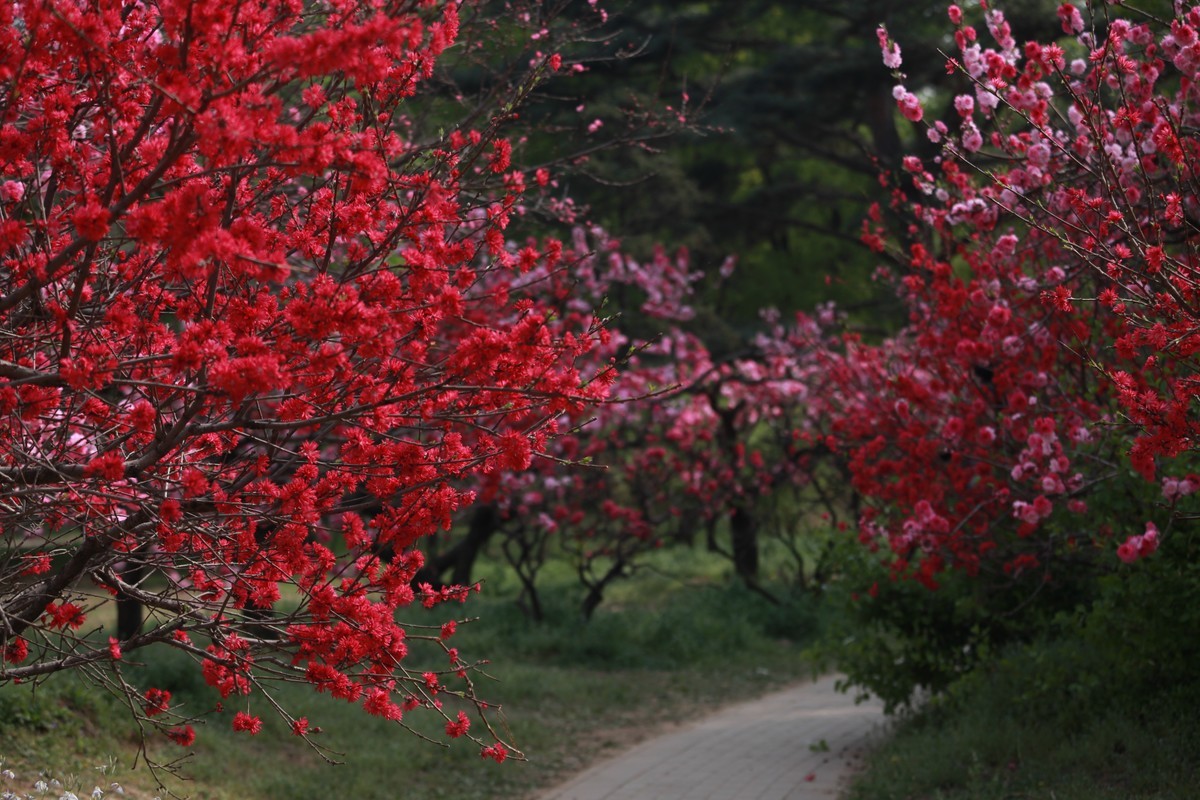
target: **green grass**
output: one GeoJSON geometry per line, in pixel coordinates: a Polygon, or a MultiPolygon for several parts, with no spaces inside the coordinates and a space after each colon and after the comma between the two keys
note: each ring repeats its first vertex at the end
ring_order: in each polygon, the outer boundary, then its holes
{"type": "Polygon", "coordinates": [[[1054,693],[1029,668],[1036,660],[1028,651],[1015,659],[1005,660],[898,724],[894,735],[872,755],[867,771],[859,777],[847,800],[1141,800],[1191,800],[1200,784],[1200,690],[1194,683],[1157,684],[1152,680],[1131,686],[1112,686],[1078,692],[1065,683],[1054,693]]]}
{"type": "MultiPolygon", "coordinates": [[[[578,594],[566,574],[550,577],[544,600],[548,617],[542,625],[530,625],[504,594],[500,575],[493,576],[491,597],[474,598],[466,606],[440,607],[430,614],[415,609],[412,621],[436,624],[464,613],[479,620],[461,626],[453,642],[468,659],[487,656],[494,681],[479,681],[479,695],[502,706],[501,720],[530,761],[499,764],[481,759],[476,745],[456,742],[449,748],[427,743],[391,724],[301,686],[283,687],[277,696],[288,709],[322,727],[321,744],[344,757],[345,765],[330,766],[268,713],[260,700],[253,708],[268,726],[258,737],[231,732],[228,711],[209,717],[183,770],[191,782],[167,784],[174,792],[200,800],[267,799],[332,795],[357,798],[512,798],[526,796],[670,723],[692,718],[726,703],[766,692],[808,675],[802,646],[815,635],[816,609],[803,601],[779,608],[724,580],[713,560],[698,555],[697,563],[646,571],[614,591],[589,624],[578,619],[578,594]]],[[[114,757],[121,767],[116,778],[136,797],[151,797],[156,783],[144,768],[129,770],[138,742],[125,713],[113,700],[63,674],[31,694],[26,686],[0,687],[0,755],[24,777],[45,766],[94,781],[94,767],[114,757]]],[[[175,701],[206,709],[215,701],[192,664],[176,653],[165,653],[126,673],[138,685],[171,688],[175,701]]],[[[154,738],[151,753],[161,759],[183,755],[179,748],[154,738]]],[[[421,730],[442,740],[440,718],[428,714],[421,730]]],[[[404,722],[424,716],[413,711],[404,722]]]]}

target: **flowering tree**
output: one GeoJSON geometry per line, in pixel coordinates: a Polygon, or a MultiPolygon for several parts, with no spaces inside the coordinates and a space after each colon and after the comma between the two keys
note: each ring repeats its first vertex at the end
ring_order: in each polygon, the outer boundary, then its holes
{"type": "Polygon", "coordinates": [[[875,217],[865,224],[864,241],[892,257],[894,268],[885,272],[911,315],[908,329],[879,346],[849,340],[828,362],[842,386],[839,405],[828,410],[830,430],[848,449],[855,486],[869,502],[860,524],[861,540],[885,553],[892,572],[935,589],[953,572],[982,585],[1026,587],[999,612],[1009,613],[1075,576],[1117,572],[1157,552],[1183,566],[1196,558],[1183,499],[1200,487],[1194,474],[1196,282],[1195,111],[1199,10],[1176,6],[1174,18],[1117,19],[1108,4],[1096,4],[1088,16],[1068,2],[1058,8],[1062,40],[1018,45],[1001,10],[985,7],[986,33],[976,30],[958,6],[948,8],[956,47],[946,66],[967,85],[939,120],[903,82],[900,47],[883,28],[877,31],[886,66],[895,70],[898,113],[919,124],[942,153],[933,159],[907,158],[892,203],[912,220],[898,246],[875,217]]]}
{"type": "Polygon", "coordinates": [[[575,327],[606,302],[630,309],[630,317],[608,323],[602,343],[590,352],[592,371],[603,372],[616,364],[609,403],[565,413],[553,423],[558,434],[530,471],[485,473],[475,493],[480,502],[472,513],[466,534],[447,549],[455,556],[481,543],[485,535],[500,534],[500,548],[522,585],[521,601],[535,620],[543,615],[537,587],[538,572],[551,554],[565,551],[575,563],[587,594],[581,606],[586,617],[596,609],[608,584],[627,573],[643,552],[686,535],[673,490],[679,488],[673,460],[667,458],[656,428],[648,427],[648,419],[672,418],[675,407],[667,399],[687,376],[707,368],[707,353],[697,339],[678,329],[679,317],[689,315],[688,298],[699,275],[690,270],[684,254],[673,260],[661,249],[649,263],[641,264],[620,251],[620,244],[598,228],[588,231],[578,227],[562,258],[573,265],[567,272],[535,267],[522,280],[555,308],[555,322],[575,327]],[[630,327],[652,330],[650,341],[630,336],[630,327]],[[574,463],[575,469],[561,470],[562,462],[574,463]]]}
{"type": "MultiPolygon", "coordinates": [[[[470,555],[494,536],[522,586],[521,602],[534,619],[543,616],[537,585],[540,570],[549,556],[565,553],[575,565],[585,591],[580,608],[590,617],[610,584],[636,569],[647,552],[677,543],[691,543],[706,531],[709,546],[728,555],[740,579],[758,589],[758,542],[765,502],[785,489],[813,488],[815,456],[825,445],[813,437],[804,395],[820,386],[822,325],[801,315],[795,325],[783,325],[775,314],[764,332],[733,356],[716,358],[693,329],[696,324],[697,285],[705,278],[683,250],[671,255],[661,247],[645,263],[633,258],[601,228],[578,229],[562,259],[575,265],[566,273],[534,268],[524,279],[558,308],[554,319],[566,322],[607,301],[621,316],[609,321],[609,338],[591,353],[597,371],[610,361],[620,362],[608,402],[555,420],[559,435],[530,471],[487,473],[475,493],[479,500],[464,529],[443,541],[435,563],[466,580],[470,555]],[[581,465],[566,473],[558,467],[563,460],[581,465]]],[[[718,270],[723,281],[733,269],[732,259],[718,270]]],[[[826,308],[820,316],[829,325],[836,313],[826,308]]]]}
{"type": "MultiPolygon", "coordinates": [[[[464,661],[445,642],[454,626],[424,637],[394,621],[398,607],[465,599],[468,587],[411,586],[424,558],[413,546],[473,499],[464,476],[526,467],[551,431],[551,420],[604,396],[606,383],[574,365],[598,343],[599,323],[586,313],[560,325],[522,289],[521,272],[561,267],[558,243],[511,251],[504,236],[526,186],[497,127],[542,77],[559,67],[548,8],[510,8],[513,26],[532,26],[543,49],[478,106],[430,89],[438,57],[456,45],[476,60],[483,52],[471,5],[454,2],[341,2],[330,4],[81,3],[38,0],[0,8],[0,332],[0,653],[0,681],[33,681],[64,669],[84,670],[130,698],[142,717],[185,746],[194,739],[190,710],[175,708],[162,688],[133,686],[121,676],[122,660],[152,644],[191,654],[220,698],[238,698],[234,729],[257,733],[263,707],[273,707],[306,739],[310,725],[274,703],[268,682],[296,679],[394,721],[418,706],[444,714],[449,737],[470,736],[472,719],[485,722],[464,661]],[[112,596],[142,604],[151,619],[107,638],[89,617],[112,596]],[[422,637],[448,654],[447,670],[414,674],[404,667],[410,644],[422,637]],[[434,134],[413,114],[458,102],[469,123],[434,134]],[[444,688],[457,680],[465,705],[443,707],[444,688]]],[[[510,751],[489,727],[479,742],[499,761],[510,751]]]]}
{"type": "MultiPolygon", "coordinates": [[[[936,179],[917,158],[906,163],[917,188],[931,200],[913,206],[932,242],[912,245],[903,289],[912,300],[920,348],[933,345],[961,375],[991,391],[995,426],[982,438],[1018,431],[1008,485],[1030,487],[1004,500],[1025,537],[1057,508],[1081,512],[1083,504],[1067,502],[1105,475],[1093,462],[1071,467],[1071,453],[1096,452],[1096,439],[1112,438],[1142,479],[1158,482],[1161,468],[1187,471],[1194,421],[1187,408],[1195,391],[1190,371],[1194,243],[1187,208],[1196,201],[1187,188],[1191,163],[1186,135],[1195,76],[1187,42],[1200,10],[1189,11],[1169,25],[1107,18],[1107,7],[1098,8],[1089,31],[1078,9],[1066,3],[1058,11],[1064,32],[1076,37],[1062,44],[1028,43],[1019,51],[1001,12],[990,9],[985,18],[996,47],[983,49],[957,7],[949,9],[961,55],[949,63],[972,80],[973,92],[955,97],[958,134],[940,121],[929,126],[930,139],[946,143],[936,179]],[[986,143],[980,127],[996,126],[986,143]],[[966,267],[955,271],[950,258],[960,258],[966,267]]],[[[943,413],[940,443],[951,446],[980,432],[979,413],[967,419],[943,413]]],[[[1170,506],[1197,487],[1186,473],[1161,478],[1162,500],[1170,506]]],[[[1118,550],[1124,561],[1153,551],[1157,537],[1152,533],[1129,536],[1118,550]]],[[[899,104],[910,118],[920,119],[923,111],[899,88],[899,104]]],[[[981,393],[960,377],[957,396],[981,393]]]]}

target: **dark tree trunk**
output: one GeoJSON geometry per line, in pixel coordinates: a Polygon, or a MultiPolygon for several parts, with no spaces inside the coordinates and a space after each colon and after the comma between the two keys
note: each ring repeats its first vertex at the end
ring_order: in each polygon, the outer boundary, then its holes
{"type": "Polygon", "coordinates": [[[495,505],[488,504],[476,506],[470,521],[467,537],[447,554],[453,559],[452,563],[451,584],[466,585],[471,583],[474,564],[487,543],[500,526],[500,517],[495,505]]]}
{"type": "Polygon", "coordinates": [[[581,607],[582,614],[585,621],[590,620],[596,609],[602,601],[603,597],[603,590],[601,586],[597,585],[592,587],[585,597],[581,607]]]}
{"type": "Polygon", "coordinates": [[[733,562],[736,574],[748,584],[756,582],[758,576],[759,558],[757,535],[757,525],[750,511],[740,505],[735,507],[730,519],[731,543],[733,562]]]}
{"type": "Polygon", "coordinates": [[[603,595],[607,585],[623,574],[626,564],[624,559],[618,558],[602,577],[597,580],[589,581],[583,581],[589,590],[582,603],[581,611],[585,621],[589,621],[603,599],[603,595]]]}
{"type": "MultiPolygon", "coordinates": [[[[143,607],[142,602],[119,590],[116,596],[117,625],[116,638],[123,643],[138,635],[143,622],[143,607]]],[[[120,580],[129,585],[137,585],[145,575],[145,566],[140,559],[144,553],[143,548],[129,554],[131,559],[118,573],[120,580]]]]}
{"type": "Polygon", "coordinates": [[[540,597],[535,583],[529,580],[522,573],[517,574],[523,585],[522,590],[517,600],[517,606],[528,619],[536,624],[544,621],[544,613],[540,601],[540,597]]]}
{"type": "Polygon", "coordinates": [[[865,110],[866,121],[870,131],[875,153],[884,167],[891,168],[899,164],[904,153],[904,149],[896,125],[896,104],[889,85],[884,84],[867,93],[867,106],[865,110]]]}
{"type": "Polygon", "coordinates": [[[499,529],[501,520],[497,508],[491,504],[482,504],[474,507],[468,526],[468,531],[465,537],[446,551],[429,557],[426,563],[414,578],[413,584],[428,583],[437,586],[447,585],[442,577],[450,570],[449,584],[467,585],[471,583],[474,564],[493,534],[499,529]]]}
{"type": "Polygon", "coordinates": [[[117,634],[116,638],[120,641],[127,641],[136,636],[141,627],[143,619],[143,611],[141,602],[133,598],[123,595],[119,595],[116,599],[117,621],[117,634]]]}

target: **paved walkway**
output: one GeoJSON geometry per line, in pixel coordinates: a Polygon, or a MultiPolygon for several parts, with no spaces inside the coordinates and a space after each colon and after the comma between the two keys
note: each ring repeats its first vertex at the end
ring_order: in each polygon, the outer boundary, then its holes
{"type": "Polygon", "coordinates": [[[834,691],[834,675],[753,701],[731,707],[682,730],[646,742],[588,770],[542,796],[541,800],[827,800],[837,797],[842,781],[850,774],[865,747],[883,730],[882,705],[874,701],[856,705],[852,696],[834,691]]]}

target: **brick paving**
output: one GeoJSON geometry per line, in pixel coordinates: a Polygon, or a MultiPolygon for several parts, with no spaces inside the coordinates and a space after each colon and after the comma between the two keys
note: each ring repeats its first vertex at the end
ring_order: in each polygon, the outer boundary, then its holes
{"type": "Polygon", "coordinates": [[[578,775],[541,796],[540,800],[830,800],[837,797],[844,781],[860,760],[863,752],[885,728],[881,704],[873,701],[855,705],[853,696],[834,691],[834,675],[750,702],[730,707],[684,729],[641,744],[578,775]]]}

